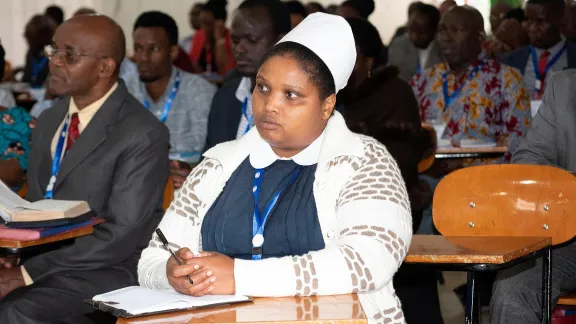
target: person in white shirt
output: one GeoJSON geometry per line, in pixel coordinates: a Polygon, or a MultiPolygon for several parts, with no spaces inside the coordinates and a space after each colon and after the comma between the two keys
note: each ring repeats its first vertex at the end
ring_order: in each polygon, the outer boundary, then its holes
{"type": "Polygon", "coordinates": [[[193,170],[159,225],[184,264],[179,266],[155,234],[142,254],[138,267],[140,285],[153,289],[172,289],[184,294],[199,296],[210,294],[233,294],[264,297],[327,295],[357,293],[369,323],[405,323],[400,300],[395,294],[392,279],[406,255],[412,235],[412,221],[407,191],[398,166],[384,145],[372,138],[351,132],[340,113],[334,111],[337,92],[346,86],[356,61],[356,46],[350,26],[343,17],[315,12],[309,16],[266,54],[256,76],[256,86],[252,98],[255,127],[240,139],[218,145],[205,153],[203,162],[193,170]],[[195,257],[193,252],[201,251],[201,257],[195,257]]]}

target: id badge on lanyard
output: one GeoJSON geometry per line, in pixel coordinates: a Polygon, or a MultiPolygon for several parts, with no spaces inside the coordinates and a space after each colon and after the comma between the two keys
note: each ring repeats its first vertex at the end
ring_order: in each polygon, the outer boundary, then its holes
{"type": "Polygon", "coordinates": [[[252,260],[262,260],[264,237],[265,226],[283,191],[295,181],[299,174],[301,167],[299,166],[292,174],[288,183],[279,191],[274,195],[264,210],[263,215],[261,212],[258,203],[259,196],[264,175],[264,169],[255,169],[253,185],[252,189],[254,198],[253,228],[252,251],[252,260]]]}
{"type": "MultiPolygon", "coordinates": [[[[167,119],[169,113],[171,109],[171,106],[178,92],[181,80],[180,75],[180,71],[177,71],[176,74],[173,86],[169,96],[164,106],[164,108],[161,117],[158,119],[163,123],[165,123],[167,119]]],[[[150,104],[148,100],[144,100],[144,105],[146,109],[150,110],[150,104]]],[[[143,90],[143,95],[145,92],[145,90],[143,90]]]]}
{"type": "Polygon", "coordinates": [[[67,137],[67,133],[70,121],[70,115],[68,114],[66,118],[59,137],[54,156],[52,166],[52,173],[49,182],[47,186],[46,191],[44,198],[47,199],[53,199],[53,192],[54,186],[56,182],[58,173],[59,173],[64,147],[67,137]]]}

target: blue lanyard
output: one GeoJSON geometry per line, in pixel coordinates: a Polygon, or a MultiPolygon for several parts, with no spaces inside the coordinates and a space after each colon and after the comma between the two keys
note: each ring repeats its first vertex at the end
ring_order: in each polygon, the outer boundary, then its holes
{"type": "Polygon", "coordinates": [[[34,59],[35,63],[33,63],[32,70],[32,74],[31,78],[33,83],[35,83],[39,74],[46,64],[48,60],[47,57],[42,57],[42,58],[39,62],[35,60],[34,59]]]}
{"type": "Polygon", "coordinates": [[[264,175],[264,169],[256,169],[255,172],[252,191],[253,191],[254,201],[253,226],[252,253],[252,260],[261,260],[262,256],[264,239],[264,228],[270,216],[270,215],[283,191],[295,181],[298,176],[301,167],[299,166],[292,174],[288,183],[279,191],[273,196],[271,200],[265,208],[263,218],[258,205],[258,199],[264,175]]]}
{"type": "Polygon", "coordinates": [[[485,62],[486,61],[481,61],[469,74],[467,78],[462,85],[453,92],[452,95],[449,95],[448,90],[448,86],[447,77],[450,71],[448,71],[442,75],[443,94],[445,103],[444,110],[445,111],[460,94],[462,90],[470,80],[472,80],[479,71],[485,62]]]}
{"type": "Polygon", "coordinates": [[[548,71],[558,60],[567,48],[566,42],[561,49],[547,64],[543,72],[543,75],[540,74],[538,60],[536,51],[534,47],[530,46],[531,51],[531,55],[535,73],[536,79],[535,88],[536,92],[540,92],[542,90],[542,86],[545,80],[548,71]]]}
{"type": "Polygon", "coordinates": [[[417,74],[421,74],[422,70],[421,61],[420,63],[420,58],[418,57],[417,61],[417,65],[416,72],[417,74]]]}
{"type": "MultiPolygon", "coordinates": [[[[180,71],[177,71],[176,74],[173,87],[167,100],[164,107],[163,112],[160,118],[159,118],[162,123],[165,123],[167,119],[173,100],[174,100],[179,88],[181,79],[180,78],[180,71]]],[[[150,110],[150,103],[145,98],[144,103],[144,107],[145,105],[146,109],[150,110]]]]}
{"type": "Polygon", "coordinates": [[[44,198],[47,199],[53,199],[53,191],[60,168],[61,162],[62,154],[67,137],[67,132],[70,121],[70,115],[68,114],[63,125],[57,145],[52,165],[52,174],[46,189],[46,192],[44,198]]]}
{"type": "Polygon", "coordinates": [[[245,98],[242,104],[242,115],[246,118],[247,122],[247,125],[243,133],[244,134],[245,134],[251,129],[253,121],[253,114],[249,118],[247,109],[248,107],[248,98],[245,98]]]}

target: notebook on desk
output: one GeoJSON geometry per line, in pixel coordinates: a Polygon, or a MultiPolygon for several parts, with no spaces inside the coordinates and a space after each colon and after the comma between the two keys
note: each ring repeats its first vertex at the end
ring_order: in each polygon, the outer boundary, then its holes
{"type": "Polygon", "coordinates": [[[84,300],[88,303],[100,310],[111,314],[117,317],[129,318],[161,314],[165,313],[211,307],[221,306],[252,301],[251,297],[232,295],[208,295],[201,297],[195,297],[184,295],[174,291],[159,291],[137,286],[132,286],[96,296],[91,300],[84,300]]]}

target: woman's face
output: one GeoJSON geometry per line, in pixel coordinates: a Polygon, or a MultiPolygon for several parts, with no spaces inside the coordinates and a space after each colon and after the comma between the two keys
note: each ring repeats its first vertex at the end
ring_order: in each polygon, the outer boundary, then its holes
{"type": "Polygon", "coordinates": [[[307,73],[302,70],[296,60],[287,56],[272,56],[259,69],[256,79],[256,86],[253,93],[252,102],[255,125],[263,139],[269,143],[277,155],[281,157],[290,157],[298,153],[312,143],[323,131],[332,113],[335,103],[335,94],[330,95],[326,100],[320,100],[318,88],[310,81],[307,73]]]}

